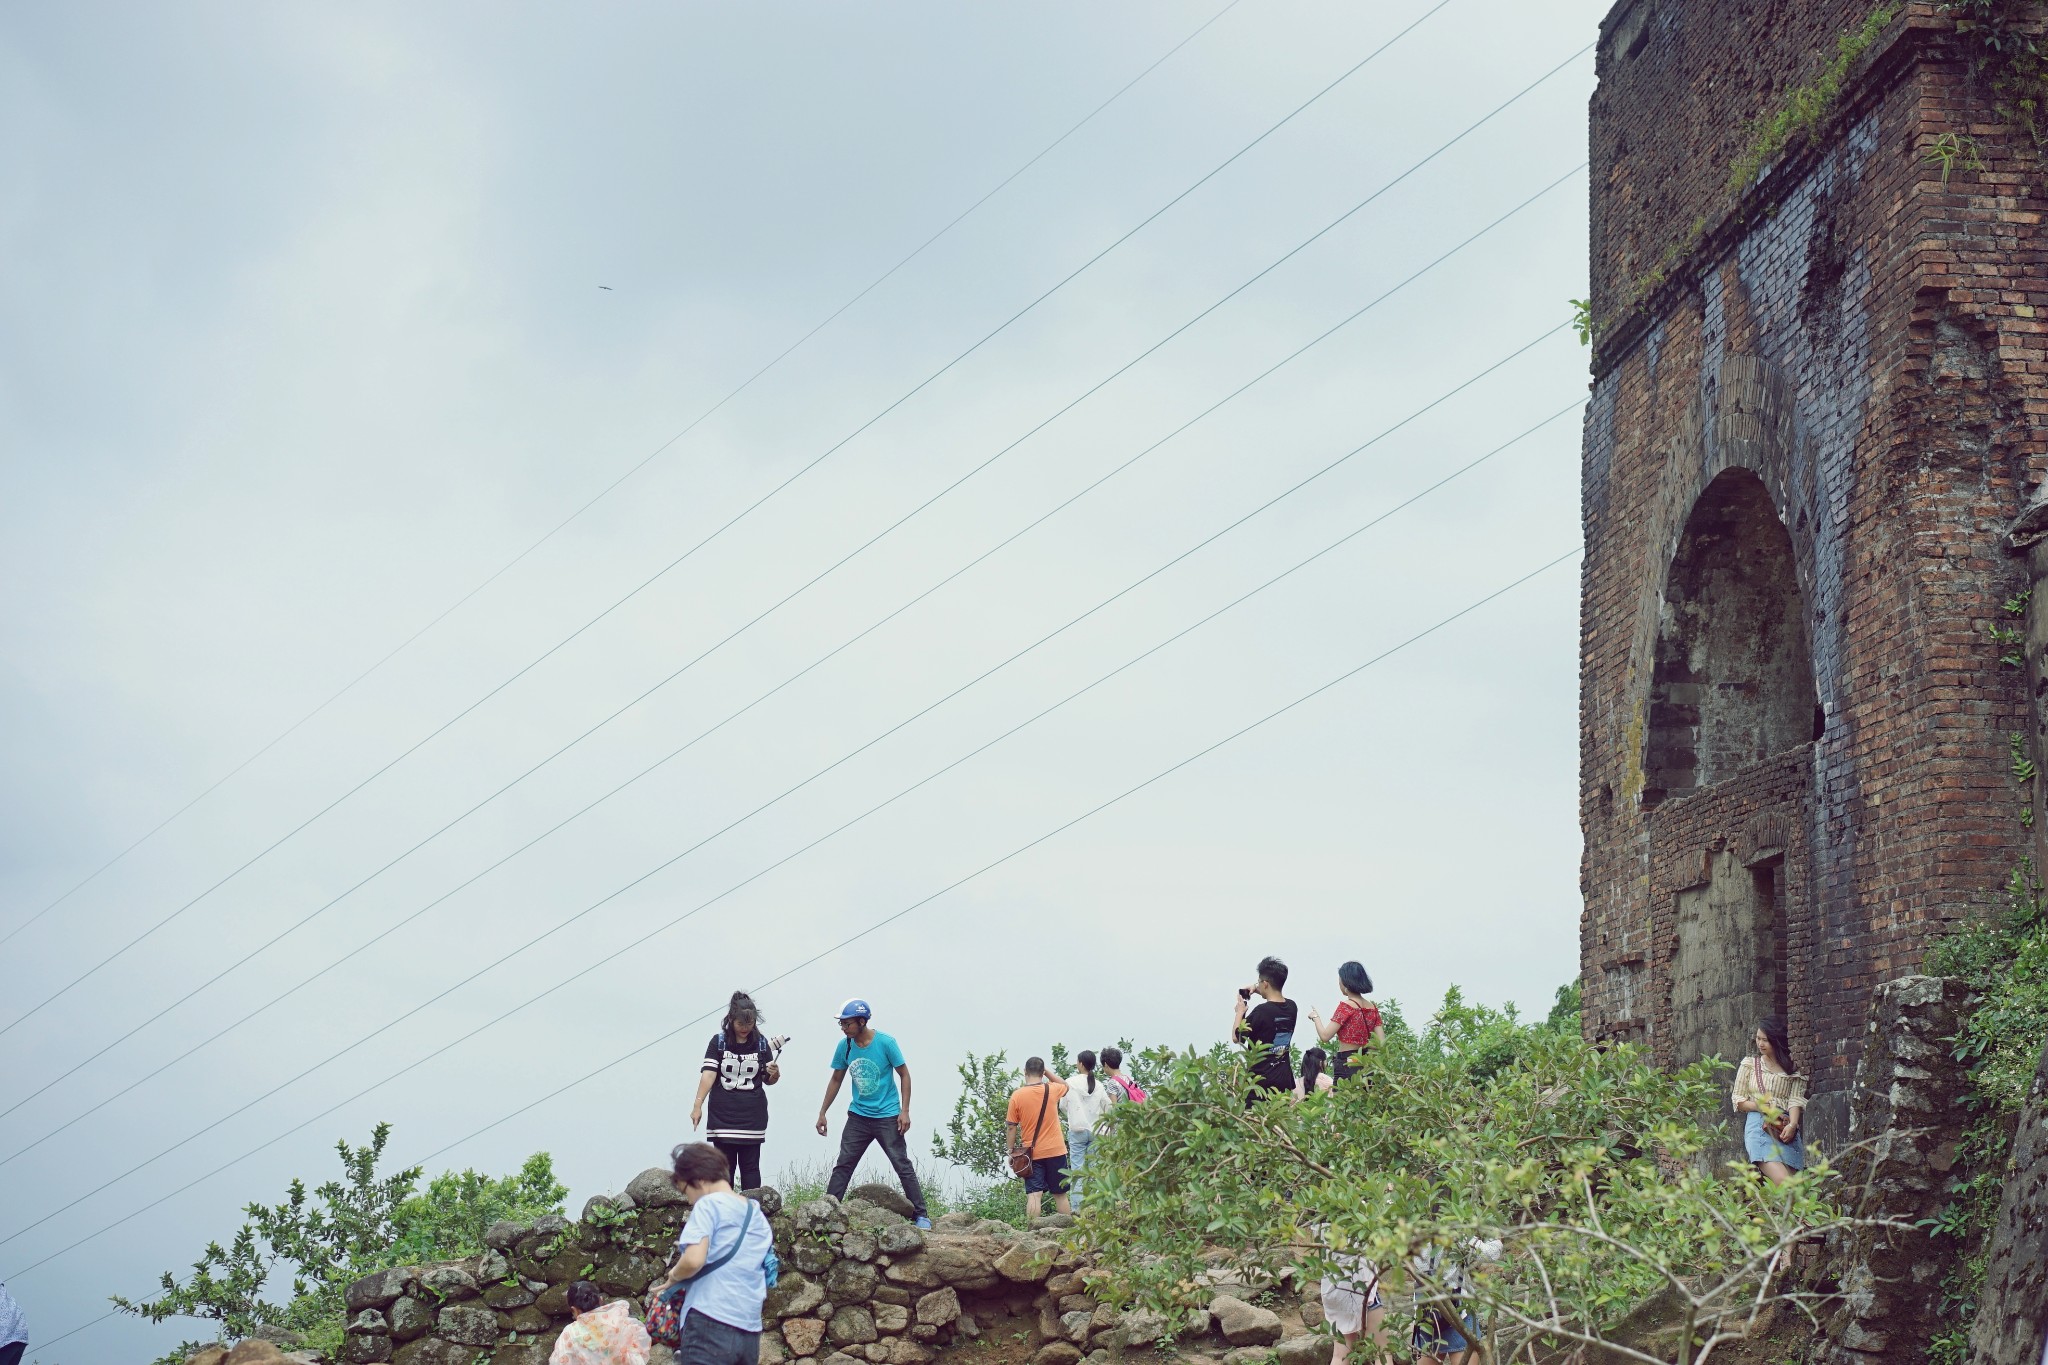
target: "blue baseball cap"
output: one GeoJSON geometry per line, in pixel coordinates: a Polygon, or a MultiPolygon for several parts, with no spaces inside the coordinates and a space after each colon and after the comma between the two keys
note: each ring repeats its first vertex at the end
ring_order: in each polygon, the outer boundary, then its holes
{"type": "Polygon", "coordinates": [[[871,1017],[872,1011],[868,1003],[864,999],[854,998],[844,1002],[838,1011],[837,1018],[842,1021],[849,1019],[867,1019],[871,1017]]]}

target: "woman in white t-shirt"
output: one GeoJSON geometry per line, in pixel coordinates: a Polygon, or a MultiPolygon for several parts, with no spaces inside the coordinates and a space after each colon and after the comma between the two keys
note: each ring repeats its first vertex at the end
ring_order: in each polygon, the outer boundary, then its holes
{"type": "Polygon", "coordinates": [[[1096,1075],[1097,1057],[1093,1051],[1083,1050],[1076,1059],[1080,1069],[1068,1079],[1066,1092],[1058,1104],[1068,1126],[1068,1180],[1072,1207],[1079,1209],[1082,1197],[1080,1177],[1093,1141],[1097,1125],[1113,1101],[1112,1087],[1096,1075]]]}

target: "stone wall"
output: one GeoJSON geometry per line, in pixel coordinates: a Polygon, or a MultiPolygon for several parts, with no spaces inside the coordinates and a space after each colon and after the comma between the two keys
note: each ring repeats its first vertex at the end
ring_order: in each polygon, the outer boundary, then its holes
{"type": "Polygon", "coordinates": [[[2044,1049],[2013,1143],[2009,1173],[1989,1251],[1987,1274],[1971,1336],[1971,1365],[2037,1365],[2048,1352],[2048,1049],[2044,1049]]]}
{"type": "MultiPolygon", "coordinates": [[[[1834,36],[1872,12],[1868,0],[1789,5],[1753,0],[1624,0],[1603,27],[1598,90],[1591,107],[1595,378],[1584,431],[1581,689],[1582,975],[1588,1036],[1633,1039],[1672,1059],[1698,1050],[1703,1033],[1780,996],[1813,1091],[1812,1133],[1840,1141],[1873,987],[1916,968],[1933,937],[1990,902],[2030,843],[2006,752],[2008,735],[2031,729],[2023,671],[2001,665],[1986,631],[2030,577],[2002,540],[2042,477],[2048,432],[2048,261],[2039,230],[2042,182],[2024,135],[2002,127],[1940,7],[1910,2],[1855,67],[1831,116],[1739,197],[1724,188],[1749,126],[1835,54],[1834,36]],[[1732,642],[1687,631],[1689,530],[1735,535],[1738,519],[1695,516],[1733,477],[1765,495],[1778,527],[1755,541],[1788,545],[1796,593],[1724,592],[1751,605],[1732,642]],[[1810,737],[1731,768],[1729,736],[1705,733],[1755,711],[1751,690],[1778,688],[1802,634],[1817,708],[1810,737]],[[1714,859],[1767,843],[1782,850],[1771,887],[1782,958],[1762,961],[1728,898],[1761,863],[1715,873],[1714,859]],[[1712,908],[1724,929],[1681,964],[1680,918],[1712,908]],[[1929,151],[1941,137],[1968,138],[1978,158],[1943,173],[1929,151]],[[1687,244],[1658,284],[1635,287],[1671,244],[1687,244]],[[1727,980],[1715,961],[1756,963],[1750,982],[1727,980]],[[1701,1008],[1681,1019],[1679,995],[1690,978],[1701,1008]]],[[[1789,701],[1758,731],[1776,745],[1788,738],[1789,701]]],[[[1781,582],[1765,565],[1747,587],[1781,582]]]]}
{"type": "MultiPolygon", "coordinates": [[[[782,1269],[765,1306],[760,1365],[924,1365],[949,1346],[989,1336],[1028,1343],[1035,1365],[1074,1365],[1175,1339],[1183,1362],[1252,1365],[1278,1356],[1279,1365],[1321,1365],[1329,1354],[1314,1286],[1293,1287],[1289,1278],[1254,1289],[1219,1279],[1196,1295],[1209,1305],[1177,1319],[1111,1308],[1089,1292],[1096,1273],[1059,1244],[1059,1216],[1028,1232],[955,1212],[927,1232],[916,1228],[899,1193],[883,1185],[854,1188],[845,1202],[825,1198],[786,1210],[775,1190],[750,1191],[770,1218],[782,1269]]],[[[544,1365],[567,1320],[566,1289],[579,1278],[632,1303],[638,1317],[649,1284],[664,1274],[688,1208],[662,1169],[635,1177],[623,1195],[592,1199],[577,1222],[557,1217],[491,1227],[486,1254],[465,1261],[394,1269],[359,1280],[346,1291],[350,1322],[341,1365],[544,1365]]],[[[670,1352],[658,1346],[649,1365],[668,1365],[670,1352]]]]}

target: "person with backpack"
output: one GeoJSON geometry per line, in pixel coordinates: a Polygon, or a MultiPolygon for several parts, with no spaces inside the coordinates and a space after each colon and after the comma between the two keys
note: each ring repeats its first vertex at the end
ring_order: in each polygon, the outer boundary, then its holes
{"type": "Polygon", "coordinates": [[[675,1365],[759,1365],[763,1302],[775,1274],[772,1227],[755,1202],[735,1192],[730,1183],[730,1160],[708,1142],[679,1145],[672,1157],[672,1185],[690,1201],[690,1212],[678,1239],[676,1260],[655,1292],[649,1318],[657,1340],[665,1334],[661,1320],[663,1307],[674,1307],[679,1315],[674,1348],[675,1365]],[[688,1285],[679,1308],[669,1296],[675,1285],[688,1285]]]}
{"type": "Polygon", "coordinates": [[[1247,1110],[1263,1095],[1293,1094],[1295,1078],[1290,1044],[1297,1020],[1297,1005],[1282,994],[1289,970],[1284,962],[1270,955],[1259,962],[1254,985],[1238,988],[1232,1036],[1256,1050],[1251,1068],[1255,1087],[1246,1097],[1247,1110]]]}
{"type": "Polygon", "coordinates": [[[550,1365],[646,1365],[653,1344],[646,1328],[632,1317],[630,1305],[622,1299],[606,1304],[602,1292],[591,1282],[579,1280],[571,1284],[565,1298],[574,1318],[560,1333],[550,1355],[550,1365]]]}
{"type": "Polygon", "coordinates": [[[843,1197],[869,1144],[878,1142],[894,1169],[920,1229],[931,1229],[925,1198],[904,1139],[910,1128],[911,1074],[895,1038],[872,1028],[872,1007],[858,997],[843,1003],[838,1020],[842,1035],[833,1055],[831,1076],[815,1125],[819,1137],[829,1134],[828,1113],[844,1081],[851,1077],[852,1091],[839,1154],[827,1183],[827,1193],[836,1199],[843,1197]]]}
{"type": "Polygon", "coordinates": [[[769,1111],[764,1087],[779,1082],[780,1074],[776,1056],[785,1039],[766,1040],[759,1031],[759,1010],[746,991],[734,991],[720,1030],[708,1044],[690,1117],[693,1132],[702,1124],[707,1096],[710,1101],[710,1124],[707,1136],[714,1147],[728,1157],[736,1189],[760,1188],[760,1153],[765,1139],[769,1111]]]}
{"type": "Polygon", "coordinates": [[[1006,1134],[1012,1172],[1024,1178],[1028,1221],[1040,1217],[1042,1194],[1052,1192],[1057,1212],[1071,1215],[1072,1209],[1066,1185],[1067,1147],[1056,1108],[1068,1089],[1065,1082],[1045,1076],[1044,1060],[1034,1055],[1025,1062],[1023,1082],[1010,1096],[1006,1112],[1006,1134]]]}
{"type": "Polygon", "coordinates": [[[1366,1047],[1378,1045],[1385,1037],[1381,1013],[1368,998],[1373,988],[1370,976],[1358,961],[1347,961],[1338,968],[1340,1003],[1327,1023],[1313,1006],[1307,1012],[1322,1044],[1337,1043],[1331,1071],[1334,1078],[1343,1079],[1355,1074],[1358,1057],[1366,1047]]]}
{"type": "Polygon", "coordinates": [[[1082,1174],[1097,1130],[1115,1099],[1108,1082],[1097,1075],[1097,1054],[1084,1049],[1076,1058],[1079,1070],[1065,1082],[1066,1091],[1059,1101],[1060,1110],[1068,1125],[1068,1183],[1072,1208],[1079,1209],[1082,1203],[1082,1174]]]}
{"type": "Polygon", "coordinates": [[[1127,1101],[1139,1104],[1145,1103],[1148,1098],[1147,1092],[1131,1077],[1122,1071],[1123,1053],[1119,1047],[1111,1046],[1102,1049],[1100,1053],[1100,1066],[1105,1078],[1105,1083],[1110,1087],[1113,1101],[1127,1101]]]}

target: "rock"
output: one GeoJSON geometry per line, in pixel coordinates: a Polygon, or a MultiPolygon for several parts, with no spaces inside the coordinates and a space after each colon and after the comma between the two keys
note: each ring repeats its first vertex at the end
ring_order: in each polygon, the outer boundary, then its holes
{"type": "Polygon", "coordinates": [[[436,1327],[437,1334],[453,1342],[476,1347],[489,1346],[496,1342],[500,1331],[497,1315],[481,1305],[448,1305],[440,1310],[436,1327]]]}
{"type": "Polygon", "coordinates": [[[344,1291],[344,1304],[351,1314],[367,1309],[381,1309],[392,1303],[403,1293],[414,1272],[411,1267],[398,1267],[381,1271],[354,1282],[344,1291]]]}
{"type": "Polygon", "coordinates": [[[553,1321],[536,1307],[526,1306],[504,1315],[504,1322],[512,1331],[522,1334],[538,1334],[548,1332],[553,1325],[553,1321]]]}
{"type": "Polygon", "coordinates": [[[1070,1214],[1053,1213],[1048,1215],[1043,1215],[1032,1223],[1033,1228],[1059,1229],[1074,1226],[1074,1217],[1070,1214]]]}
{"type": "Polygon", "coordinates": [[[915,1211],[909,1200],[897,1189],[879,1182],[869,1182],[850,1189],[846,1197],[848,1201],[857,1200],[894,1213],[905,1218],[915,1217],[915,1211]]]}
{"type": "Polygon", "coordinates": [[[501,1253],[509,1253],[530,1230],[529,1225],[509,1220],[499,1220],[492,1223],[483,1234],[486,1246],[501,1253]]]}
{"type": "Polygon", "coordinates": [[[823,1365],[859,1365],[859,1359],[843,1352],[836,1351],[825,1358],[823,1365]]]}
{"type": "Polygon", "coordinates": [[[879,1251],[875,1234],[872,1230],[860,1227],[851,1227],[841,1236],[839,1249],[842,1256],[856,1262],[873,1262],[879,1251]]]}
{"type": "Polygon", "coordinates": [[[964,1211],[955,1211],[943,1215],[934,1221],[935,1229],[961,1230],[970,1230],[978,1220],[974,1214],[964,1211]]]}
{"type": "Polygon", "coordinates": [[[528,1288],[521,1282],[515,1280],[510,1284],[494,1282],[485,1289],[481,1301],[495,1309],[508,1310],[520,1308],[532,1304],[537,1297],[536,1292],[528,1288]]]}
{"type": "MultiPolygon", "coordinates": [[[[553,1337],[543,1341],[524,1341],[502,1345],[491,1355],[490,1365],[549,1365],[553,1342],[553,1337]]],[[[673,1365],[673,1358],[666,1347],[656,1346],[649,1357],[649,1365],[673,1365]]]]}
{"type": "Polygon", "coordinates": [[[1010,1225],[995,1219],[984,1218],[976,1221],[972,1230],[977,1234],[997,1237],[1006,1240],[1013,1239],[1017,1234],[1018,1230],[1010,1225]]]}
{"type": "Polygon", "coordinates": [[[1084,1357],[1079,1348],[1064,1340],[1046,1343],[1032,1358],[1034,1365],[1075,1365],[1084,1357]]]}
{"type": "Polygon", "coordinates": [[[899,1338],[889,1344],[886,1357],[887,1365],[925,1365],[933,1359],[933,1352],[907,1339],[899,1338]]]}
{"type": "Polygon", "coordinates": [[[404,1295],[392,1304],[387,1314],[390,1334],[399,1342],[408,1342],[423,1335],[433,1327],[435,1322],[435,1310],[431,1305],[410,1295],[404,1295]]]}
{"type": "Polygon", "coordinates": [[[784,1365],[791,1358],[783,1339],[774,1333],[764,1332],[759,1339],[757,1358],[757,1365],[784,1365]]]}
{"type": "MultiPolygon", "coordinates": [[[[1065,1294],[1056,1295],[1059,1310],[1062,1314],[1078,1311],[1093,1312],[1098,1302],[1084,1293],[1070,1292],[1065,1294]]],[[[1059,1278],[1075,1281],[1078,1277],[1064,1276],[1059,1278]]],[[[1048,1293],[1054,1292],[1048,1287],[1048,1293]]]]}
{"type": "Polygon", "coordinates": [[[875,1267],[858,1261],[844,1260],[835,1263],[824,1278],[825,1293],[835,1304],[842,1305],[865,1303],[871,1300],[880,1277],[875,1267]]]}
{"type": "Polygon", "coordinates": [[[224,1358],[224,1365],[276,1365],[283,1360],[283,1354],[275,1342],[256,1337],[251,1337],[235,1345],[224,1358]]]}
{"type": "MultiPolygon", "coordinates": [[[[373,1365],[391,1360],[393,1348],[392,1338],[384,1334],[350,1334],[344,1337],[339,1356],[344,1365],[373,1365]]],[[[216,1359],[224,1362],[227,1357],[224,1353],[216,1359]]]]}
{"type": "Polygon", "coordinates": [[[328,1365],[323,1357],[317,1352],[310,1349],[301,1349],[286,1352],[279,1358],[290,1365],[328,1365]]]}
{"type": "Polygon", "coordinates": [[[846,1230],[847,1217],[840,1203],[828,1195],[798,1206],[790,1217],[797,1236],[837,1236],[846,1230]]]}
{"type": "Polygon", "coordinates": [[[669,1169],[656,1167],[645,1170],[627,1184],[626,1192],[634,1201],[638,1208],[651,1210],[684,1206],[688,1201],[674,1187],[669,1169]]]}
{"type": "Polygon", "coordinates": [[[756,1189],[745,1191],[746,1195],[757,1202],[763,1215],[773,1218],[781,1214],[784,1207],[783,1195],[773,1186],[764,1186],[756,1189]]]}
{"type": "Polygon", "coordinates": [[[594,1213],[602,1217],[617,1211],[617,1206],[611,1197],[604,1195],[594,1195],[587,1199],[580,1213],[578,1221],[586,1225],[592,1224],[594,1213]]]}
{"type": "Polygon", "coordinates": [[[956,1335],[965,1339],[974,1339],[980,1335],[980,1328],[976,1319],[973,1314],[963,1309],[954,1323],[956,1335]]]}
{"type": "Polygon", "coordinates": [[[1167,1339],[1170,1334],[1170,1324],[1163,1314],[1151,1310],[1134,1308],[1125,1312],[1121,1317],[1119,1327],[1126,1345],[1134,1347],[1149,1346],[1167,1339]]]}
{"type": "Polygon", "coordinates": [[[457,1301],[475,1298],[480,1290],[477,1280],[468,1270],[460,1266],[444,1265],[426,1271],[418,1277],[422,1288],[446,1301],[457,1301]]]}
{"type": "MultiPolygon", "coordinates": [[[[647,1365],[674,1365],[674,1354],[673,1349],[659,1343],[653,1343],[650,1347],[647,1365]]],[[[546,1359],[545,1355],[537,1365],[545,1365],[546,1359]]],[[[491,1365],[501,1365],[498,1360],[494,1359],[491,1365]]]]}
{"type": "Polygon", "coordinates": [[[794,1318],[783,1323],[781,1329],[783,1337],[792,1352],[798,1356],[813,1356],[825,1339],[826,1324],[814,1318],[794,1318]]]}
{"type": "Polygon", "coordinates": [[[860,1354],[872,1365],[884,1365],[889,1355],[889,1343],[885,1341],[878,1341],[873,1343],[869,1343],[859,1349],[860,1354]]]}
{"type": "Polygon", "coordinates": [[[1078,1273],[1067,1272],[1050,1276],[1045,1282],[1045,1291],[1056,1298],[1059,1298],[1082,1291],[1082,1278],[1078,1273]]]}
{"type": "Polygon", "coordinates": [[[926,1234],[912,1223],[891,1223],[876,1230],[874,1235],[879,1252],[892,1256],[914,1254],[924,1249],[927,1244],[926,1234]]]}
{"type": "Polygon", "coordinates": [[[1071,1311],[1061,1315],[1058,1320],[1060,1330],[1058,1335],[1078,1345],[1085,1344],[1092,1326],[1093,1311],[1071,1311]]]}
{"type": "Polygon", "coordinates": [[[539,1294],[534,1307],[551,1318],[565,1319],[570,1316],[566,1297],[569,1286],[566,1282],[549,1286],[539,1294]]]}
{"type": "Polygon", "coordinates": [[[1256,1346],[1244,1346],[1227,1351],[1222,1359],[1223,1365],[1273,1365],[1275,1353],[1272,1348],[1256,1346]]]}
{"type": "Polygon", "coordinates": [[[1211,1302],[1210,1309],[1225,1340],[1232,1346],[1272,1346],[1281,1340],[1281,1324],[1277,1314],[1268,1309],[1253,1306],[1232,1295],[1217,1295],[1211,1302]]]}
{"type": "Polygon", "coordinates": [[[433,1335],[398,1348],[393,1355],[394,1365],[473,1365],[478,1352],[474,1346],[459,1344],[433,1335]]]}
{"type": "Polygon", "coordinates": [[[1312,1289],[1309,1293],[1305,1294],[1299,1310],[1304,1326],[1312,1331],[1323,1326],[1326,1320],[1326,1316],[1320,1300],[1319,1294],[1312,1289]]]}
{"type": "Polygon", "coordinates": [[[384,1313],[376,1309],[365,1309],[355,1314],[344,1329],[347,1334],[377,1335],[388,1334],[390,1329],[388,1319],[384,1313]]]}
{"type": "Polygon", "coordinates": [[[574,1226],[567,1218],[557,1215],[546,1215],[534,1220],[518,1244],[518,1249],[532,1254],[530,1249],[560,1239],[573,1230],[574,1226]]]}
{"type": "Polygon", "coordinates": [[[941,1333],[941,1328],[921,1323],[915,1323],[909,1330],[910,1337],[921,1342],[935,1342],[941,1333]]]}
{"type": "Polygon", "coordinates": [[[230,1348],[224,1343],[214,1343],[200,1347],[185,1358],[184,1365],[221,1365],[230,1348]]]}
{"type": "Polygon", "coordinates": [[[1021,1239],[1005,1250],[994,1260],[993,1269],[1005,1279],[1018,1283],[1041,1283],[1050,1275],[1059,1250],[1056,1243],[1034,1239],[1021,1239]]]}
{"type": "Polygon", "coordinates": [[[610,1251],[599,1257],[589,1277],[606,1293],[637,1300],[648,1284],[664,1275],[669,1262],[641,1251],[610,1251]]]}
{"type": "Polygon", "coordinates": [[[874,1302],[900,1305],[907,1307],[913,1302],[914,1296],[907,1290],[897,1285],[881,1284],[873,1292],[874,1302]]]}
{"type": "Polygon", "coordinates": [[[789,1259],[790,1263],[803,1272],[814,1275],[823,1275],[832,1268],[835,1258],[831,1245],[808,1236],[794,1244],[789,1259]]]}
{"type": "MultiPolygon", "coordinates": [[[[936,1263],[931,1257],[924,1255],[913,1255],[895,1261],[884,1270],[885,1278],[894,1283],[922,1288],[932,1288],[944,1282],[936,1263]]],[[[988,1282],[993,1283],[992,1275],[988,1282]]]]}
{"type": "MultiPolygon", "coordinates": [[[[790,1271],[781,1275],[776,1286],[768,1292],[763,1308],[764,1317],[777,1319],[799,1317],[810,1314],[826,1300],[825,1289],[815,1280],[800,1272],[790,1271]]],[[[807,1350],[797,1354],[810,1354],[807,1350]]]]}
{"type": "Polygon", "coordinates": [[[865,1307],[847,1306],[839,1308],[833,1315],[827,1329],[830,1340],[837,1346],[871,1343],[878,1338],[872,1313],[865,1307]]]}
{"type": "Polygon", "coordinates": [[[1306,1333],[1285,1339],[1277,1346],[1278,1365],[1324,1365],[1331,1353],[1328,1341],[1315,1334],[1306,1333]]]}
{"type": "Polygon", "coordinates": [[[949,1287],[925,1295],[916,1302],[916,1319],[921,1325],[942,1326],[955,1321],[961,1317],[961,1306],[957,1292],[949,1287]]]}
{"type": "Polygon", "coordinates": [[[886,1335],[903,1333],[908,1327],[910,1322],[910,1313],[907,1307],[883,1303],[876,1303],[872,1310],[876,1327],[879,1332],[886,1335]]]}
{"type": "Polygon", "coordinates": [[[512,1273],[510,1262],[503,1252],[494,1249],[484,1252],[478,1261],[476,1276],[479,1286],[486,1286],[510,1278],[512,1273]]]}

